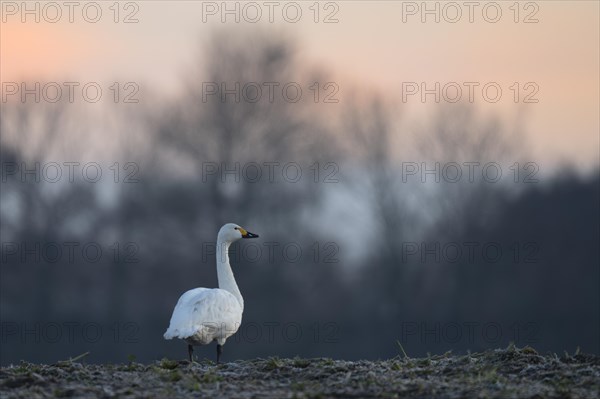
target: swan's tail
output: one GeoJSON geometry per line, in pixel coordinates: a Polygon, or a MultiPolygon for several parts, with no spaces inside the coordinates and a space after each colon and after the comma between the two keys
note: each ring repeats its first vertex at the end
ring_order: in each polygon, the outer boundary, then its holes
{"type": "Polygon", "coordinates": [[[192,334],[183,334],[179,329],[175,328],[170,328],[163,334],[164,339],[169,340],[176,338],[183,339],[187,338],[192,334]]]}
{"type": "Polygon", "coordinates": [[[187,329],[182,329],[169,327],[163,336],[165,340],[170,340],[174,338],[181,339],[186,339],[194,335],[195,333],[194,329],[191,328],[187,329]]]}

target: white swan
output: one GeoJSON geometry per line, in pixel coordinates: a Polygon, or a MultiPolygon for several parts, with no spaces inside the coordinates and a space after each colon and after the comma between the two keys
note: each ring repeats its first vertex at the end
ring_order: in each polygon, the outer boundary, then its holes
{"type": "Polygon", "coordinates": [[[249,232],[236,224],[228,223],[219,230],[216,249],[217,263],[218,288],[213,289],[203,288],[195,288],[184,293],[179,299],[173,311],[169,327],[164,335],[165,339],[179,338],[187,341],[189,358],[191,363],[194,345],[205,345],[217,341],[217,363],[219,363],[222,352],[222,347],[227,339],[237,331],[241,323],[244,302],[235,280],[229,261],[228,251],[231,244],[242,238],[255,238],[259,236],[249,232]]]}

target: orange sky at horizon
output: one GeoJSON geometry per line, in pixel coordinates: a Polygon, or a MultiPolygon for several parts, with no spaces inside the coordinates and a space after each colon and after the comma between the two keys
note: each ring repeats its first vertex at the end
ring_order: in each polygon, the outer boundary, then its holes
{"type": "MultiPolygon", "coordinates": [[[[358,1],[328,2],[338,7],[319,5],[319,23],[314,22],[313,2],[300,2],[303,18],[297,23],[290,23],[275,11],[273,24],[265,20],[266,8],[260,23],[255,24],[244,21],[243,15],[239,24],[222,25],[219,13],[202,15],[213,2],[173,1],[142,1],[134,2],[138,8],[120,9],[118,18],[122,20],[130,13],[140,21],[132,24],[114,23],[113,2],[101,2],[102,18],[98,23],[88,23],[76,11],[74,24],[62,20],[58,23],[22,21],[2,1],[3,17],[0,29],[0,72],[2,82],[32,80],[135,81],[157,93],[174,94],[185,82],[182,74],[193,61],[206,38],[218,30],[252,32],[253,28],[271,29],[288,34],[299,42],[299,57],[305,65],[322,67],[340,86],[340,102],[353,87],[375,90],[401,104],[403,83],[447,84],[455,81],[460,87],[465,82],[498,83],[503,91],[502,99],[494,104],[476,95],[474,103],[480,109],[509,119],[522,110],[528,115],[527,125],[534,158],[550,163],[567,160],[581,167],[598,167],[600,120],[600,3],[594,1],[519,3],[519,21],[531,14],[539,23],[514,23],[513,2],[501,2],[502,17],[498,23],[489,23],[476,9],[473,24],[465,20],[467,9],[462,8],[463,18],[455,23],[446,21],[442,12],[439,24],[430,15],[425,23],[420,21],[421,13],[407,14],[408,7],[419,6],[422,2],[358,1]],[[527,104],[513,102],[510,86],[518,81],[521,97],[528,92],[523,86],[530,81],[538,85],[537,103],[527,104]],[[330,13],[337,23],[326,24],[321,21],[330,13]],[[530,3],[537,4],[538,10],[524,7],[530,3]]],[[[402,104],[403,114],[418,121],[437,105],[430,100],[423,105],[416,94],[402,104]]],[[[492,2],[480,2],[482,8],[492,2]]],[[[447,18],[454,17],[449,8],[447,18]]],[[[427,2],[433,8],[437,2],[427,2]]]]}

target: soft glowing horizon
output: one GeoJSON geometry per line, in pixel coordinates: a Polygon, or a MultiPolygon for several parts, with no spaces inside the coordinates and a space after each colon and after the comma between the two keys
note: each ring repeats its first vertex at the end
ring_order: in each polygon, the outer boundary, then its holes
{"type": "Polygon", "coordinates": [[[321,69],[339,85],[340,104],[350,100],[351,91],[377,92],[397,104],[407,124],[422,123],[436,106],[436,90],[441,105],[457,98],[457,87],[462,90],[462,101],[470,101],[486,114],[495,115],[508,124],[522,117],[534,160],[554,166],[566,161],[584,170],[598,167],[600,66],[599,3],[587,1],[528,2],[516,8],[510,3],[499,2],[502,16],[494,23],[495,9],[490,2],[475,2],[479,5],[471,10],[458,1],[458,8],[439,2],[427,2],[427,13],[421,9],[423,2],[370,2],[362,1],[321,3],[317,14],[312,2],[298,2],[302,15],[298,22],[292,23],[295,9],[288,9],[285,16],[281,11],[288,3],[282,2],[272,10],[273,23],[269,22],[269,9],[260,1],[256,9],[245,9],[243,3],[227,2],[233,13],[222,12],[220,2],[176,2],[144,1],[131,3],[136,7],[120,9],[117,17],[110,3],[100,2],[103,17],[96,23],[87,22],[79,9],[74,9],[73,24],[68,21],[67,9],[62,7],[62,17],[56,24],[49,21],[57,14],[39,3],[40,22],[35,22],[35,14],[22,14],[21,3],[35,10],[35,2],[3,2],[0,37],[3,96],[6,82],[39,81],[131,81],[139,83],[142,103],[144,92],[167,97],[185,87],[185,73],[202,53],[202,49],[213,34],[228,34],[240,30],[252,43],[254,30],[274,29],[296,41],[300,62],[308,67],[321,69]],[[485,98],[482,87],[487,87],[492,98],[497,87],[502,89],[501,99],[485,98]],[[263,15],[255,22],[257,8],[263,15]],[[122,23],[128,17],[139,22],[122,23]],[[421,98],[423,88],[432,91],[421,98]],[[236,28],[230,28],[238,13],[236,28]]]}

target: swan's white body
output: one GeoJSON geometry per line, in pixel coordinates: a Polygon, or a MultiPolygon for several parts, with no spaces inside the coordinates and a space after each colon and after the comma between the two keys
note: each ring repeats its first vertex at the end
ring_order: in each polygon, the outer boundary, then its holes
{"type": "Polygon", "coordinates": [[[184,293],[179,299],[173,311],[169,327],[164,335],[165,339],[179,338],[185,340],[190,345],[206,345],[216,340],[218,346],[218,354],[220,354],[220,346],[224,344],[227,338],[236,333],[241,323],[244,306],[244,302],[235,280],[229,261],[228,250],[231,243],[241,238],[252,238],[257,236],[234,224],[229,223],[223,226],[219,232],[217,242],[217,271],[219,288],[212,289],[206,288],[195,288],[184,293]]]}
{"type": "Polygon", "coordinates": [[[190,345],[205,345],[215,341],[220,345],[224,344],[227,338],[237,332],[242,320],[243,307],[233,295],[227,291],[222,289],[195,288],[184,293],[180,298],[173,312],[168,330],[164,334],[165,339],[177,338],[186,340],[190,345]]]}

